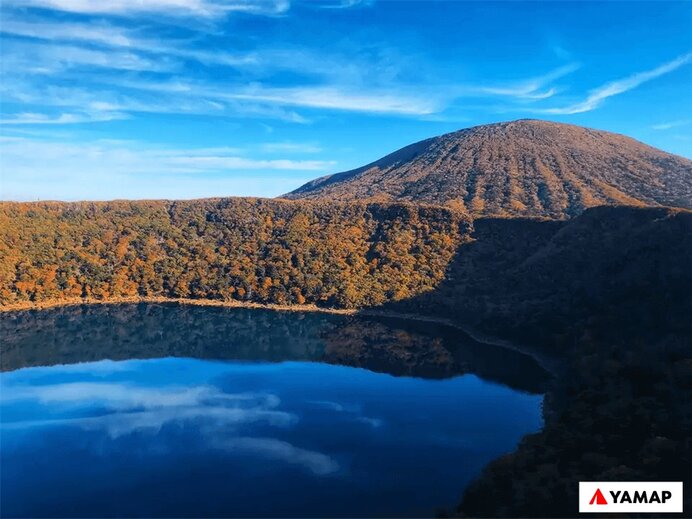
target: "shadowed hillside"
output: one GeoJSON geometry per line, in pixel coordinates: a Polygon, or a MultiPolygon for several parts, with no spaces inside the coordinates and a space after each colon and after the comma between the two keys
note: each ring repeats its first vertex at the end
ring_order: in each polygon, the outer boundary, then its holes
{"type": "Polygon", "coordinates": [[[433,291],[408,300],[390,303],[387,307],[420,313],[432,312],[471,325],[491,335],[508,336],[530,345],[561,354],[568,338],[578,332],[583,320],[604,314],[620,320],[611,324],[615,332],[634,320],[654,338],[670,330],[680,330],[686,311],[691,311],[692,275],[689,262],[692,257],[692,211],[663,208],[600,207],[588,210],[578,217],[567,221],[489,218],[475,220],[471,238],[461,244],[449,267],[444,281],[433,291]]]}
{"type": "Polygon", "coordinates": [[[434,290],[413,299],[385,305],[392,309],[446,316],[482,331],[519,342],[540,355],[553,357],[557,374],[544,402],[545,426],[542,432],[525,437],[516,451],[491,463],[467,490],[458,510],[448,512],[470,517],[574,517],[578,514],[577,481],[621,481],[672,480],[685,482],[685,512],[692,510],[692,415],[689,404],[692,400],[692,301],[692,212],[662,208],[600,207],[564,223],[528,220],[477,219],[471,240],[461,245],[444,281],[434,290]]]}
{"type": "Polygon", "coordinates": [[[564,124],[534,120],[521,120],[470,128],[415,143],[363,167],[314,180],[285,196],[294,199],[359,200],[395,200],[454,205],[465,209],[473,216],[540,216],[558,218],[574,216],[586,208],[605,204],[630,205],[661,205],[692,207],[692,161],[662,151],[621,135],[564,124]]]}

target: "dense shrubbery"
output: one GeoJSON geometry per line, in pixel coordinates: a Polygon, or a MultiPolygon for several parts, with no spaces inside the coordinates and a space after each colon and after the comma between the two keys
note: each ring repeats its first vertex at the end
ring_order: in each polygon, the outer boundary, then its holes
{"type": "Polygon", "coordinates": [[[310,203],[253,199],[216,199],[212,200],[81,203],[0,203],[0,305],[82,298],[105,300],[139,296],[250,301],[259,303],[296,304],[308,303],[344,307],[361,307],[409,297],[437,286],[469,224],[461,215],[447,209],[399,204],[348,204],[310,203]]]}

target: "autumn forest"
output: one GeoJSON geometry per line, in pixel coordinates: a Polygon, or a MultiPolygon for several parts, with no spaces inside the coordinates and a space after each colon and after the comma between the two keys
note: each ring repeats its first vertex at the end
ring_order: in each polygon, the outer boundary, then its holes
{"type": "Polygon", "coordinates": [[[311,304],[347,308],[378,305],[387,301],[403,299],[433,288],[441,280],[458,244],[467,236],[471,221],[450,209],[399,204],[335,204],[232,198],[214,200],[70,203],[0,203],[0,306],[77,299],[107,300],[113,298],[144,297],[189,298],[280,304],[311,304]]]}

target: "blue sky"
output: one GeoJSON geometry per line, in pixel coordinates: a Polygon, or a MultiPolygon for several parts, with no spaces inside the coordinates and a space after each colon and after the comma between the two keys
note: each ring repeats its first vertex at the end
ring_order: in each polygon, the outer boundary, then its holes
{"type": "Polygon", "coordinates": [[[357,167],[411,142],[472,125],[529,117],[572,123],[623,133],[671,152],[692,158],[692,3],[658,2],[407,2],[364,0],[3,0],[1,21],[0,198],[18,200],[56,199],[175,198],[239,195],[278,196],[317,176],[357,167]]]}

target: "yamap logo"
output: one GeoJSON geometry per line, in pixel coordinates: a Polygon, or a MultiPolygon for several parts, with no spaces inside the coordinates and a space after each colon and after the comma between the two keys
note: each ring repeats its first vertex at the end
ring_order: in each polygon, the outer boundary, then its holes
{"type": "Polygon", "coordinates": [[[683,512],[683,487],[682,482],[579,482],[579,513],[605,513],[640,512],[679,513],[683,512]]]}
{"type": "Polygon", "coordinates": [[[597,504],[598,505],[607,505],[608,503],[600,489],[601,488],[597,488],[594,494],[589,503],[589,505],[597,504]]]}

